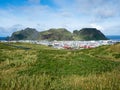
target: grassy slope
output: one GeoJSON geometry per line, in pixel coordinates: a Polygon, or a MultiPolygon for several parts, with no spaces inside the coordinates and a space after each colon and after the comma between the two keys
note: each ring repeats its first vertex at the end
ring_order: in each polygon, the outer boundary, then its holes
{"type": "Polygon", "coordinates": [[[120,55],[119,57],[120,51],[120,44],[118,44],[111,46],[104,46],[93,49],[79,51],[79,50],[74,51],[64,50],[58,50],[47,47],[46,46],[29,44],[17,43],[12,45],[19,46],[21,46],[29,48],[32,48],[29,50],[25,50],[21,48],[11,47],[13,46],[7,46],[2,43],[0,43],[0,90],[81,90],[120,90],[120,55]]]}
{"type": "Polygon", "coordinates": [[[71,32],[70,33],[67,29],[61,28],[57,28],[59,29],[50,29],[46,31],[40,32],[40,35],[42,40],[47,40],[45,39],[50,40],[73,40],[73,38],[71,32]]]}

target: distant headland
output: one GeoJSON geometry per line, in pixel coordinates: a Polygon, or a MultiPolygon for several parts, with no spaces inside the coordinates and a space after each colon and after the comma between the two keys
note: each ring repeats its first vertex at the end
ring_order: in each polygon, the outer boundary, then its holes
{"type": "Polygon", "coordinates": [[[96,29],[97,28],[85,28],[78,30],[74,30],[71,34],[71,32],[64,28],[60,28],[56,29],[57,28],[52,28],[48,30],[40,32],[39,33],[36,29],[32,28],[25,28],[25,29],[14,32],[12,34],[9,38],[9,40],[47,40],[49,41],[56,40],[60,41],[65,40],[63,41],[68,40],[66,41],[73,40],[108,40],[108,39],[101,31],[96,29]]]}

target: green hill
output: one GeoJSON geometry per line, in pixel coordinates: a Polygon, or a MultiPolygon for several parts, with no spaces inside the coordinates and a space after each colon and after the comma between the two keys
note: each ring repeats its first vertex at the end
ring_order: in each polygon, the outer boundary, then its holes
{"type": "Polygon", "coordinates": [[[45,31],[39,32],[35,30],[37,29],[27,28],[25,29],[20,31],[14,32],[10,38],[10,40],[73,40],[73,38],[71,32],[70,32],[66,29],[62,28],[56,29],[50,29],[45,31]]]}
{"type": "Polygon", "coordinates": [[[73,31],[74,39],[77,40],[107,40],[107,39],[104,34],[95,28],[84,28],[79,31],[77,30],[73,31]]]}
{"type": "Polygon", "coordinates": [[[42,40],[73,40],[73,38],[71,32],[70,33],[67,29],[61,28],[57,29],[50,29],[46,31],[40,32],[40,36],[42,40]]]}
{"type": "Polygon", "coordinates": [[[84,28],[79,31],[77,30],[73,31],[73,33],[69,32],[67,29],[63,28],[53,29],[55,28],[44,31],[40,32],[36,31],[36,29],[28,28],[25,29],[20,31],[14,32],[10,38],[10,40],[59,40],[57,41],[62,40],[107,40],[107,39],[103,33],[102,33],[98,30],[94,28],[84,28]]]}
{"type": "Polygon", "coordinates": [[[26,28],[26,29],[15,32],[14,32],[10,38],[10,40],[37,40],[39,36],[39,32],[35,29],[31,28],[26,28]]]}
{"type": "Polygon", "coordinates": [[[32,44],[22,43],[7,43],[9,44],[4,43],[0,43],[0,89],[3,90],[55,90],[120,90],[120,49],[120,44],[117,44],[109,46],[103,46],[92,49],[78,50],[58,50],[45,46],[32,44]],[[25,47],[23,48],[18,48],[20,47],[25,47]],[[30,48],[26,50],[25,48],[30,48]]]}

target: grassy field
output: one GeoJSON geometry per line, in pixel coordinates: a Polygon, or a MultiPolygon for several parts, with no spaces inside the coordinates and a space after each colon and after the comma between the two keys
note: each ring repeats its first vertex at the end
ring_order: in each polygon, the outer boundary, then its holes
{"type": "Polygon", "coordinates": [[[117,44],[109,46],[103,46],[96,48],[92,49],[78,50],[59,50],[55,49],[45,46],[32,44],[22,43],[10,43],[10,45],[4,43],[0,43],[0,90],[120,90],[120,44],[117,44]],[[25,49],[28,48],[30,49],[25,49]]]}

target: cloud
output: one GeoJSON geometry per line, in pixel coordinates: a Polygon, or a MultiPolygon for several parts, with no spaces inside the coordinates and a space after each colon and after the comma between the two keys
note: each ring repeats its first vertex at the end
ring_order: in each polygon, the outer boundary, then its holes
{"type": "Polygon", "coordinates": [[[118,5],[120,5],[120,1],[116,0],[53,0],[55,3],[61,7],[61,9],[63,9],[67,11],[71,11],[77,13],[88,15],[90,15],[98,18],[98,17],[102,19],[110,18],[116,16],[120,14],[119,10],[120,6],[118,5]]]}
{"type": "Polygon", "coordinates": [[[0,33],[1,35],[0,36],[9,36],[14,32],[25,28],[25,26],[19,24],[15,24],[17,25],[14,25],[10,27],[0,27],[0,33]]]}
{"type": "Polygon", "coordinates": [[[105,29],[101,26],[94,23],[93,23],[89,25],[93,28],[97,28],[99,30],[103,30],[105,29]]]}
{"type": "MultiPolygon", "coordinates": [[[[75,29],[79,29],[78,30],[84,27],[94,27],[103,31],[106,33],[110,32],[114,32],[111,30],[111,31],[106,28],[116,26],[117,23],[120,23],[120,11],[120,0],[119,1],[117,0],[48,0],[52,3],[54,3],[57,8],[48,4],[49,5],[44,4],[46,5],[41,4],[41,0],[27,0],[28,2],[28,4],[20,6],[10,6],[4,9],[0,9],[0,25],[3,27],[7,27],[6,32],[11,32],[16,30],[18,29],[11,29],[11,27],[17,24],[23,25],[27,27],[37,28],[40,31],[46,30],[50,28],[57,28],[61,27],[69,29],[71,31],[75,29]]],[[[47,0],[45,1],[47,2],[47,0]]],[[[18,25],[17,27],[19,27],[18,25]]]]}
{"type": "Polygon", "coordinates": [[[114,25],[106,27],[105,28],[105,34],[108,35],[120,35],[120,24],[116,25],[114,25]]]}

